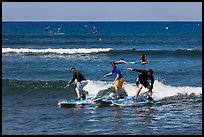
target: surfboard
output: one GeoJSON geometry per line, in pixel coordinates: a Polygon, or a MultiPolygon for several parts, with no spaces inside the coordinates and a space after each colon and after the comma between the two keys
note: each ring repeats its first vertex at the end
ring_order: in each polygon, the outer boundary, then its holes
{"type": "Polygon", "coordinates": [[[67,99],[61,100],[58,102],[58,106],[62,107],[65,106],[69,106],[78,105],[76,104],[80,105],[81,103],[81,105],[88,104],[91,99],[92,98],[87,98],[85,99],[80,100],[70,99],[72,100],[67,99]]]}
{"type": "Polygon", "coordinates": [[[79,100],[71,99],[62,99],[58,102],[58,106],[61,107],[71,106],[76,105],[82,105],[94,103],[92,102],[96,100],[97,99],[93,100],[95,97],[94,95],[89,95],[87,98],[79,100]]]}
{"type": "Polygon", "coordinates": [[[139,106],[147,104],[151,104],[155,102],[153,101],[155,100],[146,98],[144,97],[136,99],[138,100],[133,100],[132,97],[134,96],[127,96],[125,97],[123,98],[125,99],[112,99],[104,100],[106,99],[100,100],[103,102],[116,105],[117,106],[139,106]]]}
{"type": "Polygon", "coordinates": [[[140,60],[128,62],[130,64],[134,64],[141,63],[141,61],[140,60]]]}
{"type": "Polygon", "coordinates": [[[64,35],[64,33],[53,33],[56,35],[64,35]]]}
{"type": "Polygon", "coordinates": [[[148,62],[141,62],[141,64],[148,64],[148,62]]]}

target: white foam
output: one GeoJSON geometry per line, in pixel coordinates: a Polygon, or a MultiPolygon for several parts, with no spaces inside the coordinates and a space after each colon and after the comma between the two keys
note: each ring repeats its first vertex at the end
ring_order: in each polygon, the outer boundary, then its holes
{"type": "Polygon", "coordinates": [[[50,48],[46,49],[36,49],[20,48],[2,48],[2,53],[13,53],[11,52],[18,53],[48,53],[63,54],[72,54],[87,53],[85,54],[91,53],[106,52],[113,50],[112,48],[93,48],[85,49],[87,48],[71,49],[54,49],[50,48]]]}
{"type": "Polygon", "coordinates": [[[98,81],[94,81],[88,80],[87,79],[88,83],[84,88],[84,90],[88,91],[90,94],[95,94],[96,95],[99,91],[104,90],[105,90],[111,87],[111,83],[110,82],[98,81]]]}
{"type": "MultiPolygon", "coordinates": [[[[192,87],[188,86],[182,87],[175,87],[163,84],[163,83],[156,80],[154,83],[153,94],[153,96],[152,96],[155,100],[159,100],[165,97],[175,96],[176,95],[181,94],[185,94],[189,95],[193,93],[193,94],[197,95],[201,95],[202,93],[202,87],[192,87]]],[[[135,96],[137,88],[136,85],[131,84],[127,84],[123,86],[125,87],[124,88],[128,95],[131,96],[135,96]]],[[[144,93],[144,92],[148,91],[148,89],[143,87],[140,93],[144,93]]]]}
{"type": "MultiPolygon", "coordinates": [[[[198,95],[202,95],[202,87],[191,87],[187,86],[181,87],[176,87],[163,84],[163,83],[156,80],[154,84],[153,93],[153,97],[155,100],[159,100],[166,97],[174,96],[180,94],[185,94],[189,95],[193,93],[193,94],[198,95]]],[[[94,94],[96,95],[99,91],[108,89],[108,88],[112,87],[112,83],[110,82],[98,81],[94,81],[88,80],[88,82],[87,86],[84,87],[84,90],[88,91],[89,93],[94,94]]],[[[135,95],[137,88],[135,84],[129,83],[125,83],[123,87],[128,96],[135,96],[135,95]]],[[[144,93],[144,92],[148,91],[148,89],[143,87],[140,93],[144,93]]]]}

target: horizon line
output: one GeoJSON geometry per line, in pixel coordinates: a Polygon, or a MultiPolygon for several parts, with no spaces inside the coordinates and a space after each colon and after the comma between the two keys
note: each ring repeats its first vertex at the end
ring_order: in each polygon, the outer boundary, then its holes
{"type": "Polygon", "coordinates": [[[2,22],[202,22],[202,20],[2,20],[2,22]]]}

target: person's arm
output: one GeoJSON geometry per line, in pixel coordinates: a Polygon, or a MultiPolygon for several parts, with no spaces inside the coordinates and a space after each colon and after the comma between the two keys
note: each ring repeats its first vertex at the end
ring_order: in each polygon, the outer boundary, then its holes
{"type": "Polygon", "coordinates": [[[104,77],[114,74],[111,72],[103,76],[104,77]]]}
{"type": "Polygon", "coordinates": [[[154,78],[152,75],[151,80],[151,86],[150,91],[152,91],[153,90],[154,78]]]}
{"type": "Polygon", "coordinates": [[[116,77],[114,81],[113,82],[114,85],[115,83],[118,79],[119,78],[119,74],[116,74],[116,77]]]}
{"type": "Polygon", "coordinates": [[[66,88],[68,88],[70,84],[74,82],[74,81],[77,77],[76,73],[75,75],[74,73],[72,80],[70,80],[68,84],[67,83],[66,88]]]}
{"type": "Polygon", "coordinates": [[[147,71],[146,70],[142,70],[131,68],[126,68],[131,71],[135,71],[143,73],[147,71]]]}

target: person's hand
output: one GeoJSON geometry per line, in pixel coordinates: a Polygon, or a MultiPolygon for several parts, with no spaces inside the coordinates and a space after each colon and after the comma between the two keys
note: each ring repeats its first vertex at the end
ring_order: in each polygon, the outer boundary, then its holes
{"type": "Polygon", "coordinates": [[[106,75],[102,76],[104,77],[108,76],[106,75]]]}
{"type": "Polygon", "coordinates": [[[69,86],[69,84],[67,84],[65,88],[68,88],[69,86]]]}
{"type": "Polygon", "coordinates": [[[126,68],[131,71],[134,69],[130,68],[126,68]]]}
{"type": "Polygon", "coordinates": [[[115,82],[112,82],[112,86],[116,85],[115,84],[115,82]]]}

